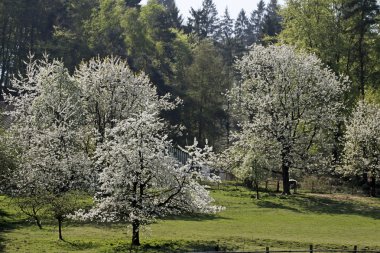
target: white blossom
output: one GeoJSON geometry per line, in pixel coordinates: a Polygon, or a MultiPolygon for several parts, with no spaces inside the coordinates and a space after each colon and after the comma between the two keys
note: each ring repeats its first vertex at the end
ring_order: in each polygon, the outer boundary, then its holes
{"type": "Polygon", "coordinates": [[[93,155],[95,163],[95,171],[99,172],[98,179],[99,187],[94,199],[96,204],[90,211],[81,210],[77,212],[76,218],[83,219],[95,219],[108,222],[123,221],[131,222],[133,229],[132,244],[139,244],[139,232],[140,226],[148,223],[159,217],[184,213],[210,213],[220,210],[211,204],[213,200],[206,189],[198,181],[214,179],[198,168],[209,165],[207,160],[211,154],[211,148],[207,146],[203,149],[196,147],[196,143],[187,149],[191,157],[186,165],[180,164],[169,151],[172,144],[166,132],[167,123],[158,116],[162,110],[174,109],[180,101],[171,99],[169,95],[159,97],[155,88],[144,74],[133,74],[125,62],[110,57],[104,60],[96,59],[81,65],[74,76],[81,86],[86,110],[86,124],[95,128],[100,138],[96,143],[96,149],[93,155]]]}
{"type": "Polygon", "coordinates": [[[294,48],[287,46],[256,46],[241,60],[236,65],[242,76],[242,82],[231,90],[229,97],[240,125],[241,130],[236,136],[240,141],[253,138],[261,141],[250,141],[247,145],[258,143],[259,146],[249,148],[261,153],[267,153],[267,159],[277,163],[274,167],[281,168],[284,178],[284,193],[289,194],[287,182],[289,178],[288,171],[295,168],[304,169],[311,169],[324,166],[330,163],[331,143],[331,137],[334,127],[339,120],[339,112],[343,109],[342,97],[347,87],[347,79],[336,77],[332,71],[326,68],[316,56],[298,52],[294,48]]]}
{"type": "Polygon", "coordinates": [[[347,121],[346,125],[347,128],[345,137],[346,141],[344,149],[344,167],[338,169],[339,172],[348,177],[356,176],[360,176],[367,172],[373,178],[379,177],[380,173],[380,129],[379,125],[380,119],[380,108],[378,105],[360,101],[350,117],[347,121]]]}
{"type": "Polygon", "coordinates": [[[149,82],[149,78],[143,73],[136,74],[131,71],[126,61],[121,60],[113,57],[108,57],[104,59],[95,58],[81,64],[74,74],[76,80],[79,84],[83,93],[86,115],[87,124],[95,129],[101,142],[104,137],[106,129],[114,127],[117,122],[128,118],[135,113],[143,111],[150,112],[155,112],[158,110],[168,110],[173,109],[180,101],[177,99],[170,103],[170,95],[159,97],[154,86],[149,82]]]}
{"type": "Polygon", "coordinates": [[[18,168],[15,177],[17,195],[35,194],[39,192],[52,192],[57,193],[64,192],[82,187],[88,182],[90,161],[82,150],[82,137],[80,131],[83,120],[80,93],[79,87],[62,63],[55,60],[50,63],[46,56],[43,60],[30,62],[27,67],[26,77],[14,79],[13,83],[19,92],[19,96],[7,98],[9,103],[15,108],[11,113],[13,122],[10,133],[12,143],[18,150],[18,168]]]}

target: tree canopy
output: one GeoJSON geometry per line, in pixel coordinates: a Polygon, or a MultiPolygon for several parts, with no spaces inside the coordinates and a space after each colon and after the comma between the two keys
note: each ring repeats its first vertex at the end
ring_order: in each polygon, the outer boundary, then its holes
{"type": "Polygon", "coordinates": [[[316,56],[297,52],[293,47],[285,46],[257,46],[245,56],[236,64],[242,75],[243,82],[238,86],[233,88],[230,94],[231,100],[242,129],[240,136],[251,135],[256,136],[263,142],[267,142],[276,158],[280,163],[277,167],[281,168],[283,176],[283,194],[290,194],[289,187],[289,169],[311,169],[318,162],[328,162],[329,158],[327,149],[331,148],[328,140],[343,104],[342,98],[347,87],[347,81],[336,77],[332,71],[324,67],[323,63],[316,56]],[[318,140],[323,144],[318,146],[318,140]]]}

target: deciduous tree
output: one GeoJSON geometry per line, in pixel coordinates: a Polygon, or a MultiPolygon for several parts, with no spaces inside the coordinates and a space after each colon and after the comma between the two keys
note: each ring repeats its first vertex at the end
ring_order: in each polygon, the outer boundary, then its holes
{"type": "MultiPolygon", "coordinates": [[[[159,97],[155,89],[144,74],[135,75],[130,71],[125,62],[114,62],[108,60],[98,61],[94,72],[84,66],[80,73],[93,72],[97,75],[107,75],[106,82],[100,86],[111,84],[104,92],[108,95],[101,100],[105,105],[102,115],[114,115],[110,123],[106,123],[103,142],[98,144],[94,157],[99,173],[98,181],[100,186],[95,197],[95,207],[87,213],[79,212],[76,216],[84,218],[100,219],[102,221],[126,221],[132,224],[132,245],[140,245],[139,233],[141,226],[150,222],[156,218],[174,214],[199,212],[204,213],[214,212],[218,209],[210,205],[212,200],[204,186],[199,184],[198,179],[209,178],[209,174],[204,174],[204,170],[199,166],[205,166],[211,150],[207,145],[203,151],[195,146],[187,148],[191,157],[185,165],[176,160],[169,151],[171,144],[167,137],[166,124],[159,116],[161,110],[175,109],[176,103],[169,102],[168,97],[159,97]]],[[[84,86],[84,91],[88,90],[88,94],[98,94],[102,96],[103,92],[98,93],[98,79],[94,79],[94,83],[88,86],[84,86]]],[[[93,100],[90,108],[96,108],[96,101],[93,100]]]]}
{"type": "Polygon", "coordinates": [[[365,173],[371,178],[370,187],[370,196],[376,196],[376,180],[380,174],[380,131],[379,127],[380,115],[380,107],[375,104],[371,104],[364,101],[360,101],[354,111],[352,115],[347,122],[347,128],[345,138],[346,141],[344,151],[344,167],[337,170],[343,174],[343,175],[351,177],[356,176],[361,176],[365,173]]]}
{"type": "Polygon", "coordinates": [[[289,170],[297,168],[302,169],[311,168],[319,161],[328,163],[331,146],[329,142],[331,132],[339,115],[339,111],[342,106],[342,96],[346,88],[346,81],[338,79],[333,72],[325,67],[316,56],[298,52],[294,48],[287,46],[272,46],[266,47],[256,46],[250,53],[236,64],[241,73],[243,82],[232,90],[231,97],[235,111],[240,117],[242,133],[249,132],[258,138],[275,144],[272,151],[280,162],[278,166],[282,170],[283,180],[283,194],[290,194],[289,183],[289,170]],[[318,140],[323,140],[323,145],[317,145],[318,140]]]}
{"type": "MultiPolygon", "coordinates": [[[[12,179],[15,185],[14,196],[33,200],[37,198],[46,204],[47,209],[55,213],[53,203],[74,191],[84,189],[89,190],[91,186],[90,162],[82,146],[84,142],[81,128],[84,121],[81,93],[78,85],[61,62],[55,60],[51,62],[46,58],[40,61],[32,61],[28,64],[26,76],[14,79],[13,84],[19,91],[18,97],[8,97],[8,102],[15,108],[11,113],[13,120],[10,135],[12,145],[17,151],[17,168],[12,179]]],[[[61,232],[62,221],[68,213],[61,213],[57,218],[59,225],[59,239],[63,239],[61,232]]]]}

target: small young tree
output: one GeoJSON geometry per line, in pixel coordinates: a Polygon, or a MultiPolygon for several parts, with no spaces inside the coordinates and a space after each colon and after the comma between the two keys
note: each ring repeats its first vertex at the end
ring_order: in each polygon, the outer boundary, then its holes
{"type": "MultiPolygon", "coordinates": [[[[91,177],[89,160],[82,146],[83,138],[81,131],[83,120],[82,100],[80,90],[78,86],[61,62],[55,60],[50,63],[46,56],[43,60],[30,62],[27,67],[26,76],[13,80],[13,84],[18,90],[20,94],[16,97],[8,97],[8,102],[14,106],[12,113],[13,123],[10,132],[11,140],[17,151],[17,168],[13,178],[15,186],[14,196],[31,200],[29,207],[32,207],[38,198],[38,203],[46,203],[46,209],[54,212],[52,203],[63,196],[74,190],[89,188],[89,181],[91,177]]],[[[58,218],[60,233],[62,223],[58,218]]],[[[58,239],[62,239],[61,232],[58,239]]]]}
{"type": "Polygon", "coordinates": [[[253,187],[256,192],[256,198],[259,199],[259,189],[260,183],[268,179],[274,169],[279,170],[275,167],[279,164],[278,158],[274,152],[276,143],[272,143],[266,138],[260,138],[256,135],[252,135],[252,131],[247,131],[244,128],[241,132],[237,132],[232,135],[234,140],[231,146],[222,153],[219,157],[218,167],[224,168],[227,166],[236,177],[246,182],[248,187],[253,187]]]}
{"type": "Polygon", "coordinates": [[[339,170],[341,172],[346,176],[361,176],[365,173],[371,178],[370,187],[370,196],[376,196],[376,178],[378,178],[380,174],[380,130],[379,126],[380,118],[380,106],[361,101],[358,104],[351,117],[347,122],[346,141],[344,151],[344,167],[339,170]]]}
{"type": "Polygon", "coordinates": [[[48,211],[53,218],[57,220],[58,224],[58,231],[60,240],[64,240],[62,234],[62,230],[63,222],[76,211],[81,208],[88,206],[85,200],[88,196],[87,192],[75,191],[73,190],[68,192],[64,192],[58,195],[51,194],[47,194],[45,198],[49,201],[49,205],[48,211]]]}
{"type": "Polygon", "coordinates": [[[341,99],[346,87],[346,81],[338,79],[333,72],[326,68],[316,56],[303,53],[296,52],[294,48],[287,46],[271,46],[267,47],[257,46],[236,65],[241,73],[243,82],[232,90],[230,97],[242,129],[241,134],[249,134],[273,146],[271,152],[279,163],[283,177],[283,194],[290,194],[289,179],[289,169],[308,169],[321,162],[328,162],[331,152],[331,134],[335,123],[339,118],[339,110],[343,107],[341,99]],[[319,139],[323,141],[323,145],[317,145],[319,139]]]}
{"type": "Polygon", "coordinates": [[[42,229],[41,216],[43,215],[47,208],[48,202],[47,204],[46,198],[41,197],[41,193],[38,194],[34,192],[35,193],[29,193],[28,196],[24,196],[15,198],[14,201],[17,206],[23,214],[27,215],[30,218],[34,220],[36,225],[41,229],[42,229]]]}

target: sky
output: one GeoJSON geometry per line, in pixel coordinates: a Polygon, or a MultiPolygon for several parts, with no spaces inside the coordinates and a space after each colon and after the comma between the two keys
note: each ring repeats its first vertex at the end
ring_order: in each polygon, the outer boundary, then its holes
{"type": "MultiPolygon", "coordinates": [[[[230,16],[234,19],[236,19],[241,9],[244,9],[249,15],[257,6],[259,0],[214,0],[215,5],[216,4],[219,16],[222,16],[227,5],[229,10],[230,16]]],[[[186,21],[189,16],[190,7],[196,9],[200,8],[203,0],[176,0],[177,7],[179,8],[181,13],[186,21]]],[[[146,5],[147,0],[142,0],[141,3],[146,5]]],[[[277,1],[281,4],[284,3],[284,0],[277,1]]],[[[266,3],[270,0],[265,0],[266,3]]]]}

